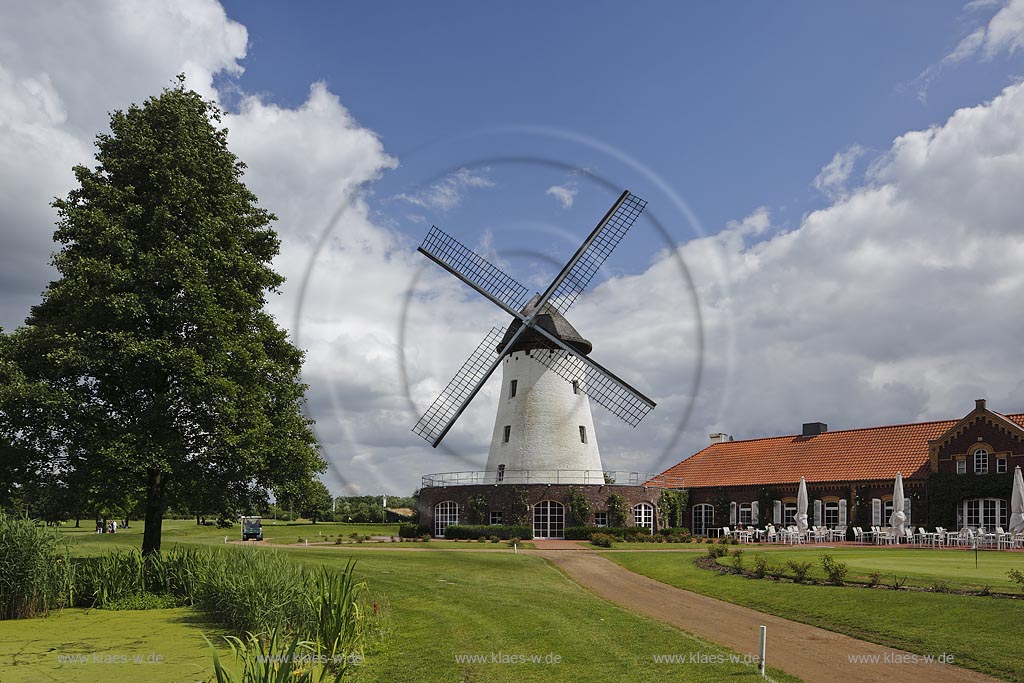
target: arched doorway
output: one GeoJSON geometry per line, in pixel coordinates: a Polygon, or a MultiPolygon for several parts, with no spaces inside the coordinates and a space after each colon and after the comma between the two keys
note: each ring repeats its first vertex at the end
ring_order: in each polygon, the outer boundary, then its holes
{"type": "Polygon", "coordinates": [[[564,538],[564,506],[558,502],[546,500],[538,503],[533,507],[533,525],[535,538],[564,538]]]}
{"type": "Polygon", "coordinates": [[[442,501],[435,506],[434,515],[434,535],[442,538],[448,525],[457,525],[459,522],[459,507],[457,503],[453,501],[442,501]]]}

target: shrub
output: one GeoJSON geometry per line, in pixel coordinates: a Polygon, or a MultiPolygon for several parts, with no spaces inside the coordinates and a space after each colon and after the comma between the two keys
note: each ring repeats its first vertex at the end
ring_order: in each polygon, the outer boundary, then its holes
{"type": "Polygon", "coordinates": [[[523,543],[522,542],[522,540],[518,537],[513,537],[509,539],[508,538],[507,544],[508,542],[509,547],[523,543]]]}
{"type": "Polygon", "coordinates": [[[529,539],[533,537],[532,528],[528,526],[498,525],[449,525],[445,530],[445,538],[452,540],[474,540],[492,535],[507,539],[514,536],[529,539]]]}
{"type": "Polygon", "coordinates": [[[722,557],[726,555],[728,551],[723,547],[719,545],[712,545],[708,547],[707,555],[709,558],[716,559],[722,557]]]}
{"type": "Polygon", "coordinates": [[[622,527],[573,526],[564,529],[564,539],[569,540],[588,540],[593,534],[598,533],[606,534],[618,540],[627,541],[644,541],[651,540],[651,535],[648,529],[641,527],[622,527]]]}
{"type": "Polygon", "coordinates": [[[11,517],[0,511],[0,619],[26,618],[46,614],[52,609],[59,609],[67,605],[72,598],[73,574],[67,543],[55,530],[40,526],[26,517],[11,517]]]}
{"type": "Polygon", "coordinates": [[[484,536],[480,536],[477,540],[478,543],[484,543],[488,541],[488,537],[484,536]]]}
{"type": "Polygon", "coordinates": [[[732,560],[733,567],[737,569],[742,571],[743,565],[743,558],[744,550],[741,548],[737,548],[732,550],[729,554],[732,560]]]}
{"type": "Polygon", "coordinates": [[[399,538],[408,538],[412,539],[419,538],[422,534],[431,532],[426,526],[405,522],[399,524],[398,532],[399,538]]]}
{"type": "Polygon", "coordinates": [[[870,587],[874,587],[878,586],[881,581],[881,573],[876,571],[868,575],[868,580],[867,585],[870,587]]]}
{"type": "Polygon", "coordinates": [[[750,575],[755,578],[764,579],[768,572],[768,561],[763,555],[759,554],[754,556],[754,565],[750,575]]]}
{"type": "Polygon", "coordinates": [[[597,546],[607,548],[611,548],[613,543],[614,538],[610,535],[602,533],[595,533],[590,538],[591,543],[597,546]]]}
{"type": "Polygon", "coordinates": [[[950,585],[947,580],[943,580],[932,583],[931,589],[933,592],[944,593],[948,593],[950,590],[950,585]]]}
{"type": "Polygon", "coordinates": [[[810,571],[814,563],[808,562],[789,561],[787,565],[793,573],[794,580],[798,583],[802,583],[806,581],[810,571]]]}
{"type": "Polygon", "coordinates": [[[432,536],[428,533],[423,533],[419,538],[419,540],[423,542],[427,542],[431,541],[432,536]]]}
{"type": "Polygon", "coordinates": [[[845,580],[848,573],[848,569],[846,563],[837,562],[830,554],[823,554],[820,558],[821,564],[827,580],[831,584],[837,586],[841,586],[845,584],[845,580]]]}
{"type": "Polygon", "coordinates": [[[1024,590],[1024,572],[1014,569],[1008,570],[1008,577],[1013,581],[1019,584],[1022,590],[1024,590]]]}

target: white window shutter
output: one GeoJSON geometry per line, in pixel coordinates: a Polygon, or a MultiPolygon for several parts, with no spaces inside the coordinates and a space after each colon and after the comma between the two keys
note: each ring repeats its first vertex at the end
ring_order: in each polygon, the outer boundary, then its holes
{"type": "Polygon", "coordinates": [[[872,502],[872,526],[882,526],[882,500],[873,497],[872,502]]]}
{"type": "Polygon", "coordinates": [[[752,513],[751,520],[752,525],[759,525],[759,502],[754,500],[751,504],[751,509],[752,513]]]}
{"type": "Polygon", "coordinates": [[[847,526],[848,523],[847,518],[847,500],[842,498],[839,502],[838,521],[839,526],[847,526]]]}
{"type": "Polygon", "coordinates": [[[777,525],[781,525],[783,520],[782,513],[782,501],[776,499],[773,503],[773,524],[777,525]]]}
{"type": "Polygon", "coordinates": [[[814,525],[819,527],[822,523],[822,504],[821,500],[815,500],[813,510],[814,525]]]}
{"type": "Polygon", "coordinates": [[[909,497],[905,497],[904,502],[904,511],[906,518],[906,522],[907,526],[912,526],[911,507],[911,500],[909,497]]]}
{"type": "Polygon", "coordinates": [[[736,525],[737,521],[737,506],[736,502],[730,502],[730,511],[729,522],[730,526],[736,525]]]}

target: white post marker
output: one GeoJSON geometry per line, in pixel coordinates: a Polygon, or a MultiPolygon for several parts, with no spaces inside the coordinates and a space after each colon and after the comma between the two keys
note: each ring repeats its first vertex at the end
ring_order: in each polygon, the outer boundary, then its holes
{"type": "Polygon", "coordinates": [[[517,545],[518,544],[514,543],[514,554],[518,554],[518,550],[517,545]]]}
{"type": "Polygon", "coordinates": [[[766,626],[762,625],[760,627],[759,660],[758,661],[758,670],[763,677],[766,676],[766,666],[765,662],[766,652],[766,626]]]}

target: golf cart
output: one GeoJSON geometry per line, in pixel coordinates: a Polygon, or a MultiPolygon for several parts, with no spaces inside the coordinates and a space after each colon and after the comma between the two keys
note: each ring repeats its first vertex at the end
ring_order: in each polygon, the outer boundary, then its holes
{"type": "Polygon", "coordinates": [[[263,535],[260,517],[256,516],[243,516],[241,519],[241,532],[243,541],[252,540],[263,541],[263,535]]]}

